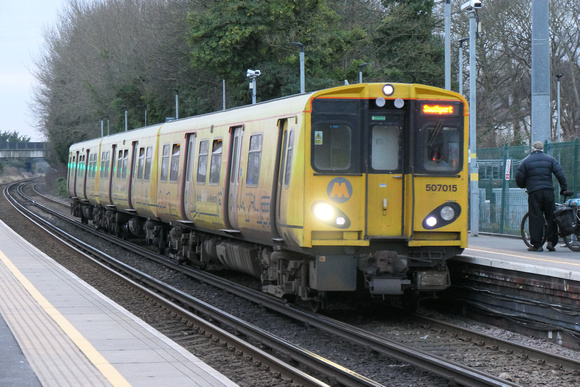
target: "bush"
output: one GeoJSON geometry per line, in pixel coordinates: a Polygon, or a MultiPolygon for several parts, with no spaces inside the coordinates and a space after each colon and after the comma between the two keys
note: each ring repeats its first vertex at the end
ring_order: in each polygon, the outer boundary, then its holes
{"type": "Polygon", "coordinates": [[[59,177],[60,178],[56,179],[53,185],[55,192],[58,196],[67,197],[68,197],[67,182],[65,178],[59,177]]]}

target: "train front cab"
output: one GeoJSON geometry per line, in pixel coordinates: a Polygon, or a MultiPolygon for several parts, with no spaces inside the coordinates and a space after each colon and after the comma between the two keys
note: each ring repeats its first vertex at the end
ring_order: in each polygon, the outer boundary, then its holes
{"type": "Polygon", "coordinates": [[[305,174],[305,185],[308,189],[305,203],[304,246],[310,246],[316,258],[309,266],[310,287],[319,291],[351,291],[362,286],[374,296],[400,295],[408,291],[438,291],[449,287],[449,276],[445,261],[466,248],[467,232],[467,167],[466,102],[459,95],[428,86],[370,84],[335,89],[315,94],[312,99],[309,150],[311,170],[305,174]]]}

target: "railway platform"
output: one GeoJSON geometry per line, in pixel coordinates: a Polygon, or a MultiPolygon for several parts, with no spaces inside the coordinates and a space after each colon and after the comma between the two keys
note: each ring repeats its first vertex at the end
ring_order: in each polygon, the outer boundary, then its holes
{"type": "Polygon", "coordinates": [[[0,349],[0,386],[157,386],[176,385],[199,386],[235,386],[236,384],[100,293],[30,244],[0,221],[0,349]]]}
{"type": "Polygon", "coordinates": [[[556,247],[556,251],[529,252],[524,242],[519,238],[480,234],[476,237],[470,236],[467,249],[460,255],[449,260],[448,265],[451,276],[451,287],[448,292],[448,300],[460,302],[466,312],[477,318],[511,326],[518,325],[524,333],[549,340],[576,350],[580,350],[580,252],[573,252],[561,243],[556,247]]]}
{"type": "Polygon", "coordinates": [[[580,252],[574,252],[567,248],[563,243],[556,246],[556,251],[552,252],[546,250],[544,244],[544,252],[533,252],[527,251],[527,247],[519,237],[515,237],[481,234],[477,237],[469,236],[468,247],[456,260],[521,272],[526,272],[530,273],[580,281],[580,252]]]}

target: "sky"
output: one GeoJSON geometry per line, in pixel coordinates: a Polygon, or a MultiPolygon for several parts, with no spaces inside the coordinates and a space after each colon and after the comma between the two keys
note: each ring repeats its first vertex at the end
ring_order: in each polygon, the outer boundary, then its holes
{"type": "Polygon", "coordinates": [[[58,16],[66,6],[68,0],[0,0],[0,132],[13,132],[30,137],[31,141],[47,141],[44,137],[36,128],[36,121],[31,108],[33,88],[36,82],[33,76],[35,69],[35,61],[39,58],[44,46],[43,32],[48,28],[55,28],[58,16]]]}

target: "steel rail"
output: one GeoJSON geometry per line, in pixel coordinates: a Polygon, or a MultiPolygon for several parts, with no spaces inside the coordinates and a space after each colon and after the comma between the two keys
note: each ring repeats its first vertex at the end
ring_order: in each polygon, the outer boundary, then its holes
{"type": "MultiPolygon", "coordinates": [[[[318,355],[308,351],[225,312],[159,281],[152,277],[127,265],[81,241],[75,237],[61,230],[7,196],[7,189],[5,189],[5,197],[20,213],[38,226],[65,243],[75,245],[75,250],[91,259],[102,267],[118,276],[120,271],[126,273],[122,277],[125,281],[145,292],[167,308],[173,311],[184,319],[202,327],[216,337],[223,341],[232,343],[254,359],[298,383],[307,386],[326,386],[328,385],[318,380],[258,348],[199,317],[188,310],[193,310],[197,313],[207,316],[207,320],[213,320],[259,342],[263,345],[281,353],[286,357],[294,360],[326,376],[331,380],[345,386],[382,386],[382,384],[367,378],[318,355]],[[163,294],[165,298],[129,278],[125,278],[127,275],[163,294]],[[177,300],[185,308],[168,300],[177,300]],[[106,265],[114,267],[115,271],[106,265]]],[[[49,210],[51,214],[70,220],[69,218],[35,202],[20,191],[19,193],[39,207],[49,210]]]]}
{"type": "MultiPolygon", "coordinates": [[[[476,386],[518,386],[518,385],[497,377],[440,357],[363,330],[333,319],[294,308],[290,308],[280,300],[240,285],[236,285],[228,281],[208,273],[190,269],[178,264],[172,260],[162,258],[148,250],[142,249],[155,260],[160,260],[176,269],[186,273],[199,280],[229,292],[242,296],[267,308],[302,322],[307,325],[340,337],[348,341],[372,350],[385,356],[405,362],[444,378],[463,385],[476,386]]],[[[119,239],[105,235],[109,239],[118,243],[119,239]]],[[[61,216],[57,212],[47,209],[56,216],[61,216]]],[[[135,245],[131,244],[130,250],[136,251],[135,245]]],[[[215,315],[211,318],[219,319],[215,315]]],[[[81,225],[77,220],[76,225],[81,225]]]]}

